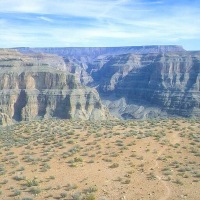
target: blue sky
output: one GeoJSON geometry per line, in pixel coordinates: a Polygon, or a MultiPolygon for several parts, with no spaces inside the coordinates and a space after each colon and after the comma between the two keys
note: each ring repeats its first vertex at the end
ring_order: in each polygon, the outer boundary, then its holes
{"type": "Polygon", "coordinates": [[[200,0],[29,0],[0,0],[0,47],[55,47],[98,46],[127,46],[150,45],[163,45],[170,44],[181,45],[188,50],[200,50],[200,0]]]}

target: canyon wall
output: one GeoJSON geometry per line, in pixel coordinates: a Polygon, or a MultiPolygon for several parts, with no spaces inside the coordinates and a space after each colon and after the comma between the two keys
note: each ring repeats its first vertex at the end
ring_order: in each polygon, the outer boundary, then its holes
{"type": "Polygon", "coordinates": [[[66,48],[19,48],[18,50],[26,54],[46,53],[63,57],[65,65],[66,71],[74,74],[81,83],[97,90],[99,93],[103,103],[108,107],[112,114],[119,118],[128,119],[156,117],[167,117],[176,116],[187,117],[200,116],[199,104],[200,104],[199,78],[200,70],[200,52],[189,52],[178,46],[169,45],[165,46],[151,46],[129,47],[112,47],[108,48],[104,47],[100,48],[96,47],[80,48],[76,47],[66,48]]]}
{"type": "Polygon", "coordinates": [[[200,53],[192,53],[186,52],[184,53],[147,54],[139,55],[131,54],[110,56],[102,59],[90,66],[89,71],[94,80],[92,85],[96,85],[101,96],[109,108],[117,112],[121,112],[120,115],[130,118],[157,116],[165,116],[169,115],[189,117],[194,116],[200,116],[200,53]],[[113,102],[117,104],[115,108],[113,102]]]}
{"type": "MultiPolygon", "coordinates": [[[[19,121],[26,120],[32,120],[44,118],[53,118],[51,117],[70,119],[82,119],[84,120],[89,119],[94,120],[107,119],[108,113],[102,104],[98,94],[96,90],[82,85],[76,80],[75,76],[60,69],[60,65],[54,63],[59,63],[53,55],[50,59],[55,59],[51,63],[48,59],[45,62],[46,56],[45,54],[45,59],[41,59],[42,64],[38,65],[38,60],[33,56],[24,55],[15,50],[0,49],[0,110],[2,122],[9,117],[12,120],[19,121]],[[52,63],[56,65],[54,68],[52,63]]],[[[64,62],[62,66],[65,66],[64,62]]]]}

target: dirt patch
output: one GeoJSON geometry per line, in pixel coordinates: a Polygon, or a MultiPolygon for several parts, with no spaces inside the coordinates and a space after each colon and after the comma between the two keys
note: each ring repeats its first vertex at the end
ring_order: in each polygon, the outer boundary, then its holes
{"type": "Polygon", "coordinates": [[[198,120],[190,120],[176,119],[178,120],[142,121],[116,121],[90,122],[62,120],[58,120],[36,121],[28,123],[22,123],[0,129],[0,145],[1,149],[0,160],[0,199],[4,200],[15,199],[35,199],[39,200],[48,199],[88,199],[111,200],[124,199],[133,200],[146,199],[153,200],[157,199],[162,200],[174,200],[185,199],[198,200],[200,194],[199,190],[200,184],[199,173],[200,159],[199,152],[200,126],[198,120]]]}

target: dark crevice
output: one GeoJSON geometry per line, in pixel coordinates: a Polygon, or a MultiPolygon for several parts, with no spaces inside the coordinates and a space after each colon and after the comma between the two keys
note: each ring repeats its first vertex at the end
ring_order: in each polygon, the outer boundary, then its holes
{"type": "Polygon", "coordinates": [[[22,121],[22,109],[26,106],[27,102],[27,96],[25,90],[21,90],[21,91],[15,104],[14,105],[14,114],[13,119],[17,121],[22,121]]]}

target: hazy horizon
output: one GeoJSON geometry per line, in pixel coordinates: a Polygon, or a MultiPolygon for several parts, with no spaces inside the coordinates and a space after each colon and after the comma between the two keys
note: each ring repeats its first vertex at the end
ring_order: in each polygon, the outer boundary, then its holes
{"type": "Polygon", "coordinates": [[[39,46],[41,47],[35,46],[30,47],[28,46],[22,46],[10,47],[10,49],[14,49],[27,48],[127,48],[131,47],[129,48],[134,47],[152,47],[167,46],[177,46],[181,47],[185,50],[187,51],[188,50],[183,47],[185,46],[179,45],[170,44],[162,45],[158,45],[160,44],[156,45],[152,44],[153,45],[137,45],[133,46],[135,45],[118,46],[70,46],[72,47],[68,46],[39,46]]]}
{"type": "Polygon", "coordinates": [[[175,1],[169,0],[104,0],[100,1],[96,0],[75,0],[71,1],[53,0],[35,0],[31,2],[24,0],[0,0],[0,25],[1,29],[0,38],[0,48],[33,47],[112,47],[135,46],[168,45],[178,45],[187,50],[200,50],[200,0],[195,0],[191,2],[190,0],[175,1]]]}

